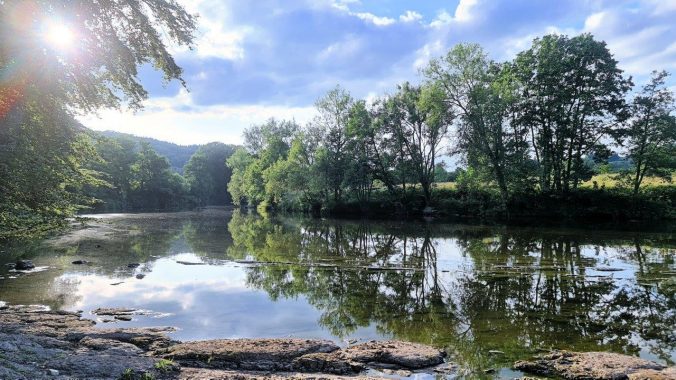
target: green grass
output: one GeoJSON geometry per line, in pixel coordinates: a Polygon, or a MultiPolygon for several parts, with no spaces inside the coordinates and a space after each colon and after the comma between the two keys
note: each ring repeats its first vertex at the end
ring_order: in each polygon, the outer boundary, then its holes
{"type": "Polygon", "coordinates": [[[165,359],[161,359],[161,360],[155,363],[155,369],[156,369],[162,372],[167,372],[173,370],[175,363],[171,360],[165,359]]]}

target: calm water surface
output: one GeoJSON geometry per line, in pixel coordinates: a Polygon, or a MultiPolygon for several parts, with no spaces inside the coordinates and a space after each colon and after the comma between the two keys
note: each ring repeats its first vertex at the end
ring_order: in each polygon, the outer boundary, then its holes
{"type": "Polygon", "coordinates": [[[341,221],[284,217],[269,218],[216,209],[197,213],[99,215],[88,227],[45,241],[1,247],[0,264],[31,258],[39,270],[21,274],[0,266],[0,300],[12,304],[46,304],[55,309],[82,310],[87,318],[98,319],[90,311],[98,307],[132,307],[153,312],[148,315],[136,316],[132,322],[117,322],[116,326],[178,326],[173,338],[181,340],[245,337],[288,337],[327,338],[343,344],[372,339],[392,338],[430,344],[444,348],[466,371],[486,377],[511,378],[516,374],[507,369],[514,360],[527,358],[543,349],[599,350],[626,353],[670,364],[676,362],[676,241],[673,233],[619,232],[584,229],[563,229],[484,227],[452,224],[341,221]],[[89,265],[73,265],[74,259],[91,261],[89,265]],[[128,263],[140,263],[139,268],[127,268],[128,263]]]}

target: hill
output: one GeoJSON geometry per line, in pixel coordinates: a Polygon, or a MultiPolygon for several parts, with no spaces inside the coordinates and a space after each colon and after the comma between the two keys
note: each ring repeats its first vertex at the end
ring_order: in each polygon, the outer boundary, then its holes
{"type": "Polygon", "coordinates": [[[167,157],[173,170],[178,173],[182,174],[184,166],[201,145],[181,145],[146,137],[140,137],[135,135],[113,131],[104,131],[99,133],[107,137],[116,138],[121,137],[126,138],[140,142],[148,143],[158,154],[167,157]]]}

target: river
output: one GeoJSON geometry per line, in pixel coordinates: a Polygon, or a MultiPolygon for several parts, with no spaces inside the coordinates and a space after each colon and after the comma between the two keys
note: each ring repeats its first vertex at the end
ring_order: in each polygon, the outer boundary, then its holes
{"type": "Polygon", "coordinates": [[[581,351],[610,351],[629,354],[672,365],[676,360],[676,241],[672,232],[639,232],[576,228],[534,228],[414,222],[350,221],[296,217],[265,217],[238,211],[210,209],[201,212],[97,215],[85,226],[49,239],[0,247],[0,301],[12,304],[43,304],[55,309],[82,310],[87,318],[100,319],[90,312],[99,307],[130,307],[146,311],[145,315],[134,315],[132,320],[99,324],[104,327],[175,326],[180,329],[171,336],[179,340],[246,337],[294,337],[331,339],[342,345],[373,339],[391,338],[430,344],[444,349],[467,371],[485,373],[486,378],[511,378],[516,374],[508,369],[513,362],[551,348],[581,351]],[[12,271],[3,264],[29,258],[38,268],[26,273],[12,271]],[[72,264],[81,259],[87,264],[72,264]]]}

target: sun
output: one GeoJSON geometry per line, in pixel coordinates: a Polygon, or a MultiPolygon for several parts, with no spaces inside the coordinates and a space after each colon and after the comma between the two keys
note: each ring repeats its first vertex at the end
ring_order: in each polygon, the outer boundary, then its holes
{"type": "Polygon", "coordinates": [[[51,48],[62,52],[66,52],[70,50],[74,47],[75,39],[75,34],[69,26],[61,22],[52,20],[47,22],[46,21],[43,31],[43,36],[45,41],[49,46],[51,48]]]}

